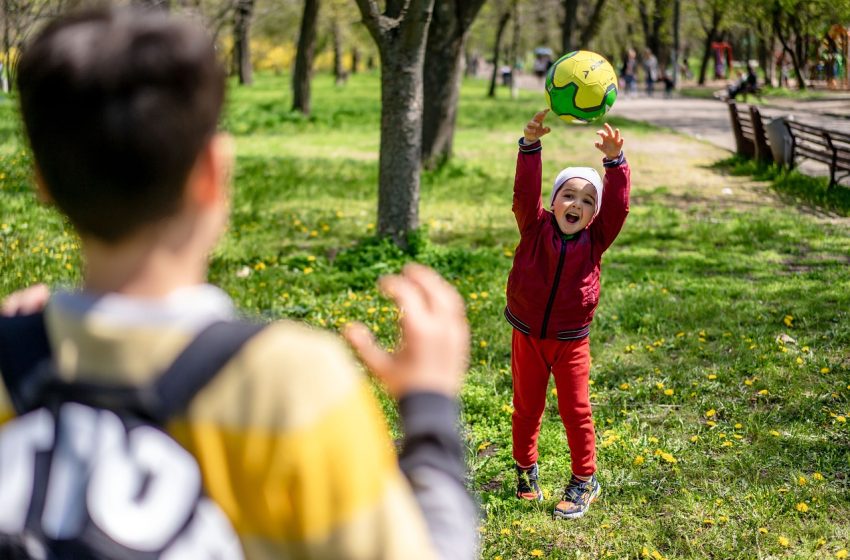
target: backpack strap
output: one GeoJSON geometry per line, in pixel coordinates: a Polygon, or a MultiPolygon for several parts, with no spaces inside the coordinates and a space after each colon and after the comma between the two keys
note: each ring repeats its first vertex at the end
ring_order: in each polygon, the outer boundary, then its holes
{"type": "Polygon", "coordinates": [[[0,372],[2,379],[16,412],[20,414],[28,410],[27,398],[22,395],[22,390],[29,375],[37,365],[51,356],[51,351],[46,331],[43,311],[29,315],[0,318],[0,372]]]}
{"type": "Polygon", "coordinates": [[[148,411],[154,420],[161,424],[184,410],[199,391],[205,387],[226,364],[244,345],[248,341],[266,327],[262,324],[236,321],[214,323],[203,330],[176,359],[166,371],[148,388],[149,394],[145,400],[148,404],[148,411]]]}
{"type": "Polygon", "coordinates": [[[128,410],[162,425],[175,415],[183,411],[195,396],[243,346],[246,342],[263,329],[265,325],[238,321],[224,321],[213,323],[201,331],[159,378],[147,386],[108,386],[81,381],[67,382],[60,379],[52,362],[42,314],[0,319],[0,371],[17,413],[21,414],[53,402],[73,401],[114,410],[128,410]]]}

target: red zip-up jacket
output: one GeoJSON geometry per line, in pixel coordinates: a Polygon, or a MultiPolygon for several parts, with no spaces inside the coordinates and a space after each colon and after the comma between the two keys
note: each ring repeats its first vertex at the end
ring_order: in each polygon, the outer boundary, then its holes
{"type": "Polygon", "coordinates": [[[587,336],[599,300],[601,256],[620,232],[629,211],[630,171],[623,155],[613,160],[603,160],[605,168],[604,186],[600,211],[587,227],[570,239],[565,239],[552,213],[543,207],[541,199],[542,161],[540,140],[528,145],[520,143],[514,187],[513,209],[521,235],[507,284],[507,302],[505,316],[510,324],[519,331],[542,339],[572,340],[587,336]]]}

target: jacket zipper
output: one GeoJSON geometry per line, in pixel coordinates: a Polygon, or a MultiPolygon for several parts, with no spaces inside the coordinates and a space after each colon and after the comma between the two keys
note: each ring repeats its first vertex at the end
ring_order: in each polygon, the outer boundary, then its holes
{"type": "Polygon", "coordinates": [[[554,301],[559,283],[566,251],[566,247],[567,241],[561,238],[561,245],[558,265],[543,319],[540,339],[546,339],[546,332],[551,311],[554,301]]]}

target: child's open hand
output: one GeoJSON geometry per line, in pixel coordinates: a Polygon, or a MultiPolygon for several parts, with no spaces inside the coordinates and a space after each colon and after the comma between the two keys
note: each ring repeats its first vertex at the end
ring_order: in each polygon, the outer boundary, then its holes
{"type": "Polygon", "coordinates": [[[595,142],[595,147],[601,151],[609,159],[613,159],[617,158],[622,150],[624,139],[621,137],[619,129],[614,130],[608,123],[604,123],[604,130],[598,130],[597,133],[600,137],[600,141],[595,142]]]}
{"type": "Polygon", "coordinates": [[[524,129],[524,144],[530,144],[535,142],[538,140],[544,135],[549,133],[551,129],[543,126],[543,122],[550,109],[545,109],[535,114],[531,121],[530,120],[524,129]]]}

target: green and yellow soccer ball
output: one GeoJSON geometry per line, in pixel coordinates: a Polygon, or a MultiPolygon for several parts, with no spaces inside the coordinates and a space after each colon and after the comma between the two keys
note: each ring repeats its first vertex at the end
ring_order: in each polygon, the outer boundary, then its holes
{"type": "Polygon", "coordinates": [[[545,90],[548,103],[553,113],[564,121],[576,123],[588,123],[603,116],[612,106],[617,96],[617,76],[611,64],[601,55],[588,51],[581,50],[571,52],[563,56],[552,65],[547,73],[545,81],[545,90]]]}

